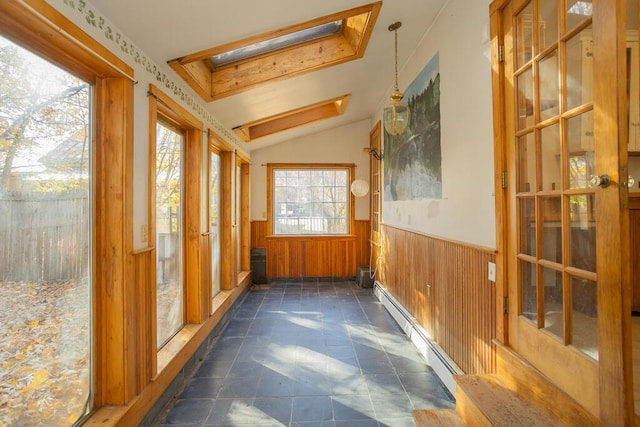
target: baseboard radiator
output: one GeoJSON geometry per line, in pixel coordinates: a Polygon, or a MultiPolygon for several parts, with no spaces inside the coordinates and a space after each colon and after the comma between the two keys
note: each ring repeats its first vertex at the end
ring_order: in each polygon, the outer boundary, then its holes
{"type": "Polygon", "coordinates": [[[455,397],[456,393],[456,384],[453,375],[465,374],[444,351],[418,323],[396,299],[390,294],[386,290],[377,280],[374,286],[374,293],[422,355],[425,359],[428,365],[432,368],[451,394],[455,397]]]}

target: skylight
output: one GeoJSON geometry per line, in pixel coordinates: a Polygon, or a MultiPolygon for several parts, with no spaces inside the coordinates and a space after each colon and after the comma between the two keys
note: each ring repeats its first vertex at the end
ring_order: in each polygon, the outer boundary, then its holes
{"type": "Polygon", "coordinates": [[[324,37],[340,33],[342,29],[342,20],[338,20],[287,34],[240,48],[218,54],[211,57],[211,61],[215,67],[219,67],[234,62],[258,56],[262,54],[297,45],[324,37]]]}
{"type": "Polygon", "coordinates": [[[275,28],[267,32],[213,47],[168,61],[168,64],[208,103],[267,83],[318,70],[361,58],[364,54],[378,15],[382,6],[382,1],[377,2],[342,11],[285,27],[275,28]]]}

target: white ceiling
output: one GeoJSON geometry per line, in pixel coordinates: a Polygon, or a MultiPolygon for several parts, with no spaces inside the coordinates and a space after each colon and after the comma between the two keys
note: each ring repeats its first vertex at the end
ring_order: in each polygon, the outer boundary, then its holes
{"type": "MultiPolygon", "coordinates": [[[[266,84],[241,93],[206,104],[208,109],[221,123],[230,128],[277,114],[347,94],[352,96],[346,112],[341,116],[258,139],[245,145],[246,150],[250,151],[283,141],[372,117],[383,99],[390,94],[393,83],[393,56],[394,36],[387,28],[392,22],[401,21],[404,25],[398,30],[399,44],[399,70],[421,40],[447,0],[385,0],[363,58],[313,72],[266,84]]],[[[95,6],[155,62],[160,64],[185,55],[233,41],[370,3],[373,0],[239,0],[229,1],[201,0],[90,0],[95,6]]]]}

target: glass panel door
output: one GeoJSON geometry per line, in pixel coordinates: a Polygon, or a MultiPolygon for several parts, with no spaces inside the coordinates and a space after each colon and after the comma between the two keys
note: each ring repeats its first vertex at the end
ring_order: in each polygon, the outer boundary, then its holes
{"type": "Polygon", "coordinates": [[[595,198],[596,188],[590,184],[595,162],[593,84],[593,32],[590,2],[550,1],[514,1],[505,20],[505,33],[514,35],[505,39],[505,51],[512,54],[506,60],[505,72],[514,85],[513,99],[506,103],[513,117],[507,151],[515,180],[509,187],[509,210],[513,227],[508,241],[514,255],[508,262],[510,306],[509,311],[509,341],[514,349],[573,396],[585,395],[586,406],[597,406],[598,362],[599,358],[596,251],[595,198]],[[585,384],[596,392],[582,394],[585,384]],[[580,376],[585,381],[576,383],[575,376],[580,376]]]}

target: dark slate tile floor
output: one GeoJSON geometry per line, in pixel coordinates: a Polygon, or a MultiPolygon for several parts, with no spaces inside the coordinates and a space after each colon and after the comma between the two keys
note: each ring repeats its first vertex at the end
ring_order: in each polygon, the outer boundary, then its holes
{"type": "Polygon", "coordinates": [[[252,289],[205,358],[170,407],[165,410],[158,426],[347,426],[351,427],[386,426],[413,426],[412,409],[417,408],[454,408],[453,399],[370,289],[359,288],[352,282],[327,282],[315,280],[295,282],[271,282],[269,287],[252,289]]]}

